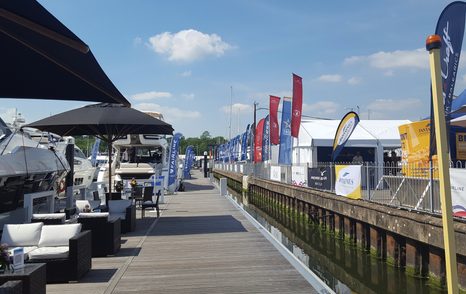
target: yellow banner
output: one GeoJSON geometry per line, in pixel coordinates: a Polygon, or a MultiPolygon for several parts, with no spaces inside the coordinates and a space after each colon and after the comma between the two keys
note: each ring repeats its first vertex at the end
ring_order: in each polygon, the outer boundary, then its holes
{"type": "MultiPolygon", "coordinates": [[[[420,177],[425,177],[429,176],[429,162],[430,128],[430,120],[424,120],[399,126],[399,130],[401,141],[402,153],[402,157],[401,161],[402,165],[402,171],[405,176],[420,177]]],[[[435,162],[436,157],[432,158],[435,162]]]]}
{"type": "Polygon", "coordinates": [[[335,186],[335,193],[338,195],[353,199],[362,199],[361,186],[361,165],[335,165],[335,173],[336,177],[335,186]]]}

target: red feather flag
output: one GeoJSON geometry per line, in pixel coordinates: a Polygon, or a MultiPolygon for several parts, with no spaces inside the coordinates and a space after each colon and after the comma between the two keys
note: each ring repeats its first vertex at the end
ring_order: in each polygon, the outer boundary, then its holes
{"type": "Polygon", "coordinates": [[[258,123],[256,128],[255,137],[255,143],[254,158],[254,162],[262,162],[262,160],[263,136],[264,124],[265,120],[263,119],[261,119],[258,123]]]}
{"type": "Polygon", "coordinates": [[[302,79],[299,75],[293,74],[293,87],[292,108],[291,131],[291,136],[297,138],[299,134],[299,130],[301,121],[302,109],[303,94],[302,85],[302,79]]]}
{"type": "Polygon", "coordinates": [[[277,114],[280,101],[280,97],[278,97],[270,95],[270,101],[269,105],[270,113],[269,119],[270,117],[270,141],[272,145],[278,145],[279,143],[279,133],[278,118],[277,114]]]}

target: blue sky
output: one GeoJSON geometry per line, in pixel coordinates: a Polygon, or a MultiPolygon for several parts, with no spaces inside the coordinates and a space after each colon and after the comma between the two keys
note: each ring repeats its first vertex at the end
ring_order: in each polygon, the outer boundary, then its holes
{"type": "MultiPolygon", "coordinates": [[[[362,119],[404,119],[417,120],[429,114],[429,78],[427,53],[424,48],[426,37],[434,32],[438,16],[449,1],[420,0],[378,1],[273,1],[247,0],[223,1],[82,0],[78,1],[41,0],[39,2],[89,45],[104,70],[117,87],[137,109],[162,112],[166,119],[178,131],[189,137],[198,136],[207,129],[213,136],[229,136],[230,102],[233,101],[232,135],[240,134],[253,119],[252,106],[254,101],[259,102],[259,107],[268,107],[268,95],[291,96],[293,72],[303,77],[304,115],[339,119],[348,109],[359,110],[362,119]]],[[[62,102],[12,99],[3,99],[0,108],[0,116],[9,122],[16,107],[29,122],[86,104],[85,102],[62,102]]],[[[466,86],[465,62],[461,62],[455,93],[459,94],[466,86]]],[[[258,118],[265,116],[267,111],[258,110],[258,118]]]]}

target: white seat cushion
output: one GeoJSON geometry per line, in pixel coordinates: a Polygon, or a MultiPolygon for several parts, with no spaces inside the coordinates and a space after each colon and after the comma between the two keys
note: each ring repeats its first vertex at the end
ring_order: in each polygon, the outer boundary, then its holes
{"type": "Polygon", "coordinates": [[[112,200],[108,201],[108,205],[109,211],[111,214],[116,213],[125,213],[127,207],[131,206],[132,202],[131,200],[126,200],[122,199],[124,200],[112,200]]]}
{"type": "Polygon", "coordinates": [[[34,250],[30,251],[28,255],[30,260],[47,259],[64,259],[68,258],[69,254],[69,246],[58,246],[56,247],[41,247],[34,250]]]}
{"type": "Polygon", "coordinates": [[[126,214],[124,213],[111,213],[110,215],[112,219],[118,218],[122,220],[125,220],[126,218],[126,214]]]}
{"type": "Polygon", "coordinates": [[[69,244],[69,240],[77,235],[81,232],[81,224],[65,224],[61,225],[51,225],[43,226],[41,235],[38,246],[41,247],[66,246],[70,245],[69,244]]]}
{"type": "Polygon", "coordinates": [[[38,222],[40,223],[22,224],[4,224],[3,231],[1,240],[1,244],[6,244],[10,247],[38,246],[41,235],[41,231],[44,223],[38,222]]]}
{"type": "Polygon", "coordinates": [[[93,213],[79,213],[79,218],[99,218],[103,217],[104,218],[108,218],[109,214],[108,212],[95,212],[93,213]]]}
{"type": "MultiPolygon", "coordinates": [[[[24,256],[25,261],[27,258],[28,260],[28,253],[38,248],[37,246],[25,246],[21,248],[23,248],[24,256]]],[[[8,249],[10,249],[8,250],[12,249],[17,247],[9,247],[8,249]]]]}
{"type": "Polygon", "coordinates": [[[88,200],[76,200],[76,207],[78,211],[78,213],[80,212],[84,212],[87,204],[89,210],[91,211],[99,207],[100,203],[101,203],[100,201],[88,200]]]}

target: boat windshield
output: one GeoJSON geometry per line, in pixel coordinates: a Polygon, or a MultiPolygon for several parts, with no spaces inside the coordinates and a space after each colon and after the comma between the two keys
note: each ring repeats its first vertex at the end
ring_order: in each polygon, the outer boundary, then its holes
{"type": "Polygon", "coordinates": [[[162,147],[158,146],[146,146],[142,147],[134,147],[122,149],[120,162],[139,163],[148,163],[157,164],[162,162],[162,147]]]}
{"type": "Polygon", "coordinates": [[[5,138],[12,134],[12,132],[8,127],[4,121],[0,118],[0,142],[5,138]]]}

